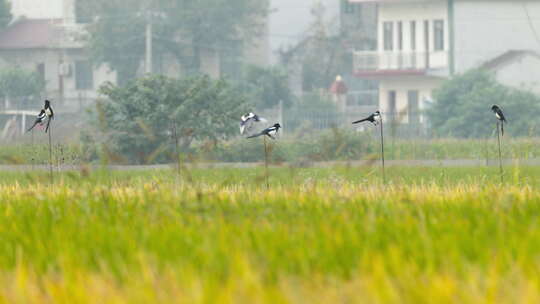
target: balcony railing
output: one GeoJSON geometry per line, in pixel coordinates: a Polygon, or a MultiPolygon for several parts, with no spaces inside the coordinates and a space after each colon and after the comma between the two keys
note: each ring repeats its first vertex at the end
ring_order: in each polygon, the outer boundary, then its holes
{"type": "Polygon", "coordinates": [[[394,70],[424,70],[438,68],[444,68],[448,66],[448,53],[443,51],[439,52],[432,52],[428,53],[422,52],[371,52],[362,51],[354,53],[354,71],[371,71],[394,70]]]}

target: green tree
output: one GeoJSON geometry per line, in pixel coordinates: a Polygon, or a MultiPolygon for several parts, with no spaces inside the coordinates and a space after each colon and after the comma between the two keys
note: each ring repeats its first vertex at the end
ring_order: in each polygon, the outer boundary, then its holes
{"type": "Polygon", "coordinates": [[[181,148],[186,149],[195,141],[209,140],[214,141],[224,139],[238,132],[237,122],[239,114],[246,110],[245,98],[224,80],[215,81],[205,76],[200,76],[178,80],[161,76],[149,76],[129,82],[125,87],[119,87],[109,83],[103,86],[100,91],[108,99],[98,105],[99,127],[103,134],[108,145],[114,147],[114,152],[128,157],[129,161],[139,163],[148,163],[155,159],[162,160],[166,158],[172,142],[173,129],[175,124],[181,148]]]}
{"type": "Polygon", "coordinates": [[[77,11],[82,19],[90,20],[89,16],[99,16],[88,28],[90,33],[88,45],[97,62],[110,64],[112,68],[118,71],[120,80],[130,79],[134,77],[145,54],[145,27],[149,17],[153,20],[154,40],[154,57],[171,56],[187,71],[199,71],[202,51],[207,49],[226,53],[237,44],[247,45],[263,28],[262,20],[268,15],[268,0],[136,0],[97,0],[95,1],[78,1],[77,11]]]}
{"type": "Polygon", "coordinates": [[[5,27],[10,23],[12,19],[11,8],[11,3],[6,0],[0,0],[0,28],[4,28],[5,27]]]}
{"type": "Polygon", "coordinates": [[[532,93],[521,91],[504,86],[497,82],[492,75],[487,72],[479,70],[473,70],[447,81],[435,94],[436,102],[427,109],[427,113],[433,133],[438,136],[473,137],[483,137],[490,136],[496,128],[496,122],[494,116],[490,109],[493,104],[497,104],[501,106],[508,120],[508,126],[504,129],[509,134],[519,136],[527,136],[538,130],[539,124],[537,119],[540,115],[540,98],[532,93]]]}
{"type": "Polygon", "coordinates": [[[4,98],[36,97],[40,95],[45,90],[45,83],[37,73],[19,68],[8,68],[0,71],[0,96],[4,98]]]}
{"type": "Polygon", "coordinates": [[[286,72],[277,67],[271,68],[265,68],[254,66],[247,66],[243,76],[240,80],[242,90],[248,94],[253,105],[257,109],[266,109],[278,106],[280,99],[285,107],[289,107],[292,103],[293,96],[288,85],[288,78],[286,72]]]}

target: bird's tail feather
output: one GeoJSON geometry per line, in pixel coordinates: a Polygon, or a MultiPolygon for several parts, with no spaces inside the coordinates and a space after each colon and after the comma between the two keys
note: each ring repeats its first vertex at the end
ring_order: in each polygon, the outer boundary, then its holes
{"type": "Polygon", "coordinates": [[[257,133],[259,134],[255,134],[247,137],[248,139],[253,138],[259,137],[260,136],[264,134],[262,133],[257,133]]]}
{"type": "Polygon", "coordinates": [[[34,123],[27,131],[28,132],[32,131],[37,124],[38,123],[34,123]]]}
{"type": "Polygon", "coordinates": [[[366,117],[365,119],[359,120],[352,123],[352,124],[356,124],[367,121],[368,120],[366,117]]]}
{"type": "Polygon", "coordinates": [[[501,131],[503,137],[504,135],[504,121],[502,121],[501,124],[501,131]]]}

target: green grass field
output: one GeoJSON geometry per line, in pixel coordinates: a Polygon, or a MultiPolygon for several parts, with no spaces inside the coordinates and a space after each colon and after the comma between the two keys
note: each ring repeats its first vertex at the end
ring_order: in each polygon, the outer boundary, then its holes
{"type": "Polygon", "coordinates": [[[540,296],[540,168],[506,167],[505,183],[501,186],[496,168],[388,168],[388,185],[382,185],[378,168],[303,169],[271,168],[271,190],[265,190],[263,169],[202,169],[184,173],[179,179],[170,171],[114,172],[71,172],[56,175],[54,185],[50,184],[46,173],[0,173],[0,302],[9,303],[415,303],[539,303],[540,296]]]}

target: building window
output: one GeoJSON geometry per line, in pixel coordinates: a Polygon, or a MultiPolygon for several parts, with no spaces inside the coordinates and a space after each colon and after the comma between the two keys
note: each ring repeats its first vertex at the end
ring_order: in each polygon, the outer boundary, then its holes
{"type": "Polygon", "coordinates": [[[403,50],[403,24],[400,20],[397,24],[397,28],[398,42],[398,50],[401,51],[403,50]]]}
{"type": "Polygon", "coordinates": [[[388,116],[390,121],[393,122],[394,122],[396,118],[397,106],[396,101],[397,103],[396,96],[396,91],[389,91],[388,94],[388,116]]]}
{"type": "Polygon", "coordinates": [[[419,94],[417,90],[410,90],[412,91],[408,91],[408,111],[409,123],[412,124],[417,124],[420,122],[419,95],[419,94]]]}
{"type": "Polygon", "coordinates": [[[444,21],[442,20],[435,20],[434,23],[434,50],[437,51],[443,51],[445,46],[444,41],[444,21]]]}
{"type": "Polygon", "coordinates": [[[342,5],[344,13],[349,14],[354,14],[356,11],[356,4],[354,3],[350,3],[349,0],[343,0],[342,3],[342,5]]]}
{"type": "Polygon", "coordinates": [[[410,24],[410,41],[411,45],[410,46],[412,51],[416,51],[416,21],[411,21],[410,24]]]}
{"type": "Polygon", "coordinates": [[[393,50],[393,22],[385,22],[383,23],[384,37],[384,49],[385,51],[389,51],[393,50]]]}
{"type": "Polygon", "coordinates": [[[92,90],[94,87],[93,71],[93,67],[90,61],[75,61],[75,74],[76,90],[92,90]]]}

